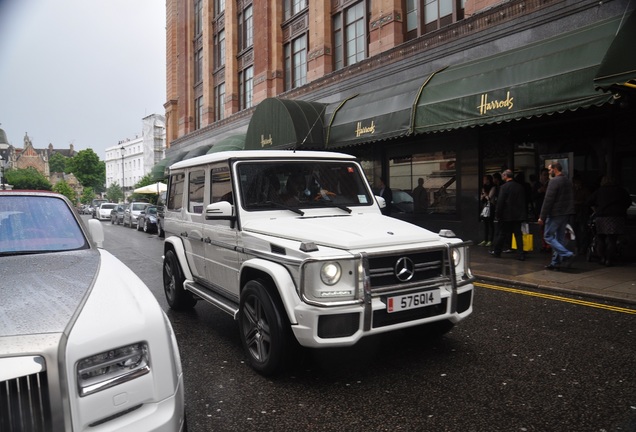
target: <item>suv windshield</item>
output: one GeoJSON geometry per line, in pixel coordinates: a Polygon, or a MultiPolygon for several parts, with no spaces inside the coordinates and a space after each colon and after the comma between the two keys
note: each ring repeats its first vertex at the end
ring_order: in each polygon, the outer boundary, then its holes
{"type": "Polygon", "coordinates": [[[0,255],[17,255],[31,253],[57,252],[88,248],[89,246],[69,206],[61,198],[40,196],[1,196],[0,201],[0,255]]]}
{"type": "Polygon", "coordinates": [[[243,162],[238,165],[239,182],[241,191],[242,205],[246,210],[267,210],[278,209],[282,207],[297,208],[371,205],[373,201],[366,188],[362,175],[355,164],[350,162],[322,161],[283,161],[267,162],[260,161],[256,162],[243,162]]]}

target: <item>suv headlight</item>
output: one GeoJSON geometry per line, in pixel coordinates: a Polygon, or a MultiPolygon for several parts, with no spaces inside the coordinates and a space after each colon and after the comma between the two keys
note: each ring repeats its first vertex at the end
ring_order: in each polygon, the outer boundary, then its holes
{"type": "Polygon", "coordinates": [[[150,372],[149,355],[148,344],[141,342],[97,354],[80,360],[77,365],[77,379],[80,396],[85,396],[123,383],[137,378],[150,372]]]}
{"type": "Polygon", "coordinates": [[[301,285],[302,297],[307,303],[326,306],[338,304],[355,300],[358,296],[358,283],[356,263],[358,261],[351,259],[336,260],[327,261],[315,260],[306,261],[302,266],[301,271],[302,278],[301,285]]]}
{"type": "Polygon", "coordinates": [[[327,285],[332,286],[336,284],[340,280],[342,273],[341,267],[339,263],[335,262],[327,262],[322,265],[320,272],[320,276],[323,283],[327,285]]]}

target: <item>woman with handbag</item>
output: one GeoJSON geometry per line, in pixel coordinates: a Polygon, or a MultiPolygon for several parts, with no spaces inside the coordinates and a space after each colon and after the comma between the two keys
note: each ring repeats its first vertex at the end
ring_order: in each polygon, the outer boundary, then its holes
{"type": "Polygon", "coordinates": [[[497,190],[495,186],[491,175],[483,175],[482,186],[480,201],[481,206],[480,215],[480,220],[482,220],[484,224],[484,240],[477,245],[479,246],[491,246],[494,240],[494,235],[495,231],[494,222],[496,195],[497,190]]]}

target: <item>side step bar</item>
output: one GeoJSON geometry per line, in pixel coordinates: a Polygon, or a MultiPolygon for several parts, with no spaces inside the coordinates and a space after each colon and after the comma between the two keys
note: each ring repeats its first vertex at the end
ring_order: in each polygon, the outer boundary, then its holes
{"type": "Polygon", "coordinates": [[[239,307],[238,304],[218,294],[211,291],[192,281],[186,280],[184,283],[184,288],[189,291],[195,294],[204,300],[232,316],[236,321],[238,317],[239,307]]]}

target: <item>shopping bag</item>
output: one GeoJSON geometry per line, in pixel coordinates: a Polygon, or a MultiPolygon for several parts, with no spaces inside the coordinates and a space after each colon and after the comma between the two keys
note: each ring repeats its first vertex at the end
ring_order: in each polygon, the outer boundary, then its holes
{"type": "Polygon", "coordinates": [[[491,210],[490,203],[487,203],[483,208],[481,212],[480,216],[485,219],[489,218],[491,214],[491,210]]]}
{"type": "MultiPolygon", "coordinates": [[[[523,248],[525,252],[533,251],[533,235],[531,234],[522,234],[523,248]]],[[[516,240],[514,234],[512,236],[511,248],[516,250],[517,249],[516,240]]]]}

